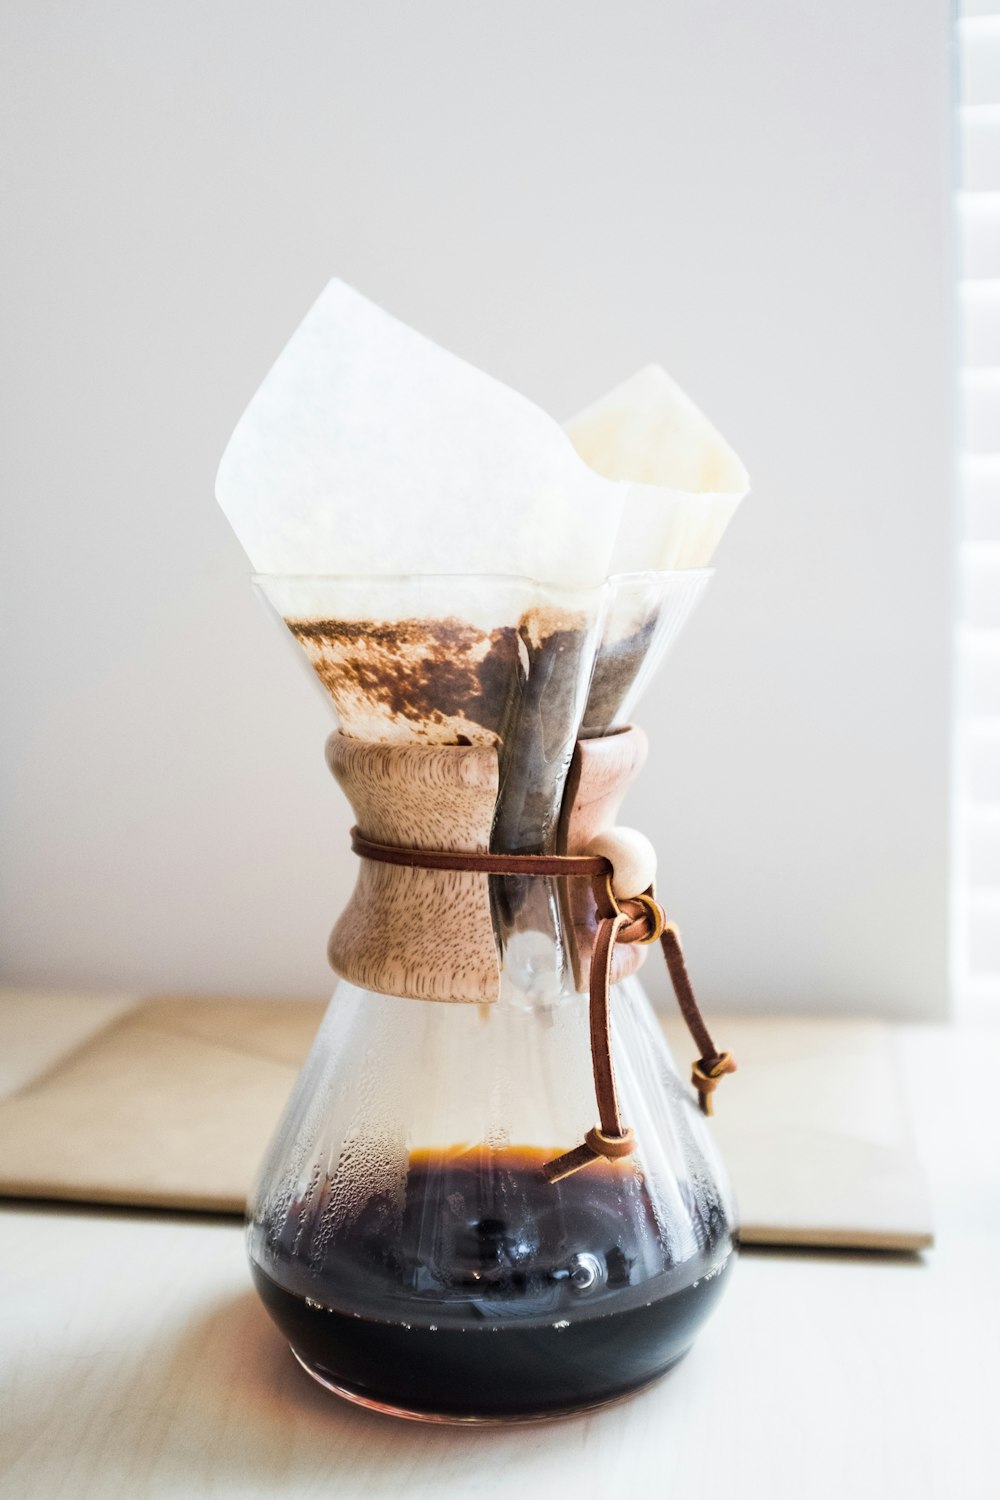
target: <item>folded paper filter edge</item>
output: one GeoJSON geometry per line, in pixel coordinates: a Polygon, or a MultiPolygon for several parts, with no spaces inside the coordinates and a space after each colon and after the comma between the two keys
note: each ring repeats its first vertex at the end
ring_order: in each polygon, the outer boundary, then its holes
{"type": "MultiPolygon", "coordinates": [[[[241,478],[253,465],[256,450],[266,447],[254,422],[286,367],[295,362],[297,345],[328,308],[346,309],[345,316],[402,341],[448,380],[462,379],[487,400],[496,392],[498,413],[524,423],[525,433],[545,432],[546,452],[557,453],[557,467],[563,463],[592,509],[603,491],[609,518],[623,531],[626,507],[638,505],[646,525],[660,524],[685,535],[681,548],[651,545],[649,566],[705,566],[749,485],[748,473],[736,453],[690,398],[659,365],[648,365],[573,416],[563,427],[529,399],[415,331],[341,281],[333,279],[318,297],[251,399],[225,448],[216,479],[216,497],[258,572],[286,571],[267,567],[245,526],[246,497],[239,493],[241,478]],[[674,474],[706,463],[715,483],[685,487],[671,480],[674,474]],[[568,453],[557,452],[560,440],[568,453]]],[[[604,572],[620,572],[613,545],[607,551],[604,572]]],[[[299,567],[288,571],[308,574],[331,570],[299,567]]],[[[317,527],[328,525],[329,517],[311,517],[317,527]]],[[[635,547],[628,549],[628,571],[634,566],[635,547]]],[[[545,500],[545,482],[540,482],[541,505],[545,500]]],[[[378,572],[417,571],[395,568],[378,572]]]]}
{"type": "Polygon", "coordinates": [[[587,465],[603,476],[685,499],[704,500],[723,498],[737,504],[750,490],[750,481],[746,466],[718,429],[661,365],[650,362],[569,418],[562,426],[587,465]],[[697,446],[705,457],[710,457],[720,482],[694,486],[679,483],[677,472],[678,457],[676,450],[678,438],[689,448],[697,446]]]}

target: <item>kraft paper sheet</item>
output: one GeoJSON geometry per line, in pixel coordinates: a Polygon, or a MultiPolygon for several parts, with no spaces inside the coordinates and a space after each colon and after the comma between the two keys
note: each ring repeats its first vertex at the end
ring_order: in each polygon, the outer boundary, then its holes
{"type": "MultiPolygon", "coordinates": [[[[240,1214],[261,1157],[326,1007],[324,1002],[166,997],[136,1002],[0,993],[0,1057],[9,1057],[6,1098],[0,1098],[0,1195],[240,1214]],[[17,1067],[15,1053],[31,1063],[17,1067]],[[85,1035],[88,1013],[95,1029],[85,1035]]],[[[739,1059],[740,1069],[719,1092],[714,1128],[741,1202],[744,1241],[751,1244],[917,1250],[931,1244],[932,1230],[925,1183],[913,1146],[906,1103],[898,1082],[893,1031],[882,1023],[834,1020],[713,1018],[713,1029],[739,1059]]],[[[673,1017],[666,1028],[679,1065],[686,1068],[692,1044],[673,1017]]]]}

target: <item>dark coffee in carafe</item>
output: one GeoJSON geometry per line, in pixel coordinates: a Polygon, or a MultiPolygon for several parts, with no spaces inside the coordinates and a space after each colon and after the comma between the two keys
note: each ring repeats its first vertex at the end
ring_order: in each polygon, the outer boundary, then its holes
{"type": "Polygon", "coordinates": [[[545,1180],[540,1167],[553,1153],[533,1148],[471,1149],[411,1155],[404,1191],[374,1193],[348,1225],[340,1221],[321,1187],[289,1211],[283,1233],[264,1266],[254,1263],[254,1281],[271,1315],[309,1371],[343,1394],[383,1409],[424,1416],[495,1419],[577,1410],[615,1399],[657,1378],[683,1355],[720,1295],[735,1251],[732,1229],[718,1205],[702,1225],[696,1252],[677,1259],[643,1180],[632,1162],[599,1162],[555,1184],[545,1180]]]}

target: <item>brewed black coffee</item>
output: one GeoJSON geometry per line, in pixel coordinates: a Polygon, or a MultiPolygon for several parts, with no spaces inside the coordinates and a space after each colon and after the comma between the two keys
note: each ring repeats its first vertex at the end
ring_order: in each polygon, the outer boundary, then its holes
{"type": "Polygon", "coordinates": [[[630,1163],[597,1162],[554,1185],[544,1179],[540,1165],[557,1151],[515,1148],[413,1155],[403,1189],[374,1194],[353,1215],[335,1211],[326,1187],[290,1209],[281,1235],[269,1244],[266,1265],[253,1264],[256,1285],[271,1315],[309,1371],[344,1394],[384,1409],[445,1417],[497,1419],[549,1414],[600,1404],[649,1383],[682,1357],[717,1300],[733,1260],[733,1233],[718,1204],[701,1219],[694,1215],[699,1244],[670,1248],[641,1177],[630,1163]]]}

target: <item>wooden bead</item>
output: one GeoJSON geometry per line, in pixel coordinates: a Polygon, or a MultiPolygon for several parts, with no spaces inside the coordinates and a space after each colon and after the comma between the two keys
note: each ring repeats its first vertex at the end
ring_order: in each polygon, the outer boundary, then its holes
{"type": "Polygon", "coordinates": [[[625,900],[645,892],[655,879],[657,863],[655,851],[649,839],[636,830],[625,827],[615,827],[600,832],[589,841],[584,852],[588,855],[600,855],[610,860],[613,866],[612,890],[617,900],[625,900]]]}
{"type": "MultiPolygon", "coordinates": [[[[647,758],[648,742],[642,730],[634,726],[622,733],[577,742],[564,796],[557,845],[559,853],[581,855],[593,836],[616,825],[623,800],[647,758]]],[[[567,880],[558,882],[568,920],[565,928],[573,963],[576,988],[582,993],[588,991],[591,957],[599,920],[590,883],[583,880],[567,880]]],[[[649,947],[635,942],[616,946],[612,959],[612,981],[616,983],[640,969],[649,954],[649,947]]]]}

